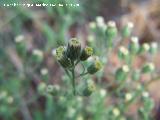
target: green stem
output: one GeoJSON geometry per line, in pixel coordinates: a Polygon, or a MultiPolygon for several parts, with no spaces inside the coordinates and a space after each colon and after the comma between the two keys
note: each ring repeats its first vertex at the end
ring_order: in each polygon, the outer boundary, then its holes
{"type": "Polygon", "coordinates": [[[83,73],[76,77],[80,77],[84,76],[88,74],[88,72],[84,72],[86,73],[83,73]]]}
{"type": "Polygon", "coordinates": [[[67,75],[70,79],[72,78],[68,70],[66,68],[65,71],[67,75]]]}
{"type": "Polygon", "coordinates": [[[75,75],[74,68],[71,70],[72,74],[72,84],[73,90],[73,94],[76,95],[75,80],[75,75]]]}

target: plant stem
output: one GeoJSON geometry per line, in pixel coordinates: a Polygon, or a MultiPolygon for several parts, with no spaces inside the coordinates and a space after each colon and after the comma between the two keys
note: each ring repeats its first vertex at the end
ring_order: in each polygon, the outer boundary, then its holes
{"type": "Polygon", "coordinates": [[[71,69],[72,75],[72,84],[73,90],[73,94],[76,95],[75,80],[75,77],[74,66],[72,70],[71,69]]]}

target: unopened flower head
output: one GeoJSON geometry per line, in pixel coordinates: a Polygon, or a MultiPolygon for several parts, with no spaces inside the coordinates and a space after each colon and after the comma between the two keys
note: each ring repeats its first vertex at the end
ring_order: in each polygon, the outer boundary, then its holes
{"type": "Polygon", "coordinates": [[[96,89],[95,83],[92,81],[88,81],[85,86],[83,91],[83,95],[86,96],[90,96],[96,89]]]}
{"type": "Polygon", "coordinates": [[[84,48],[81,53],[80,60],[84,61],[88,59],[93,53],[93,48],[87,46],[87,47],[84,48]]]}
{"type": "Polygon", "coordinates": [[[152,42],[151,45],[151,47],[156,48],[158,48],[158,44],[156,42],[152,42]]]}
{"type": "Polygon", "coordinates": [[[105,33],[108,40],[106,40],[110,43],[108,43],[108,47],[111,47],[112,46],[112,42],[114,41],[112,41],[116,36],[118,31],[116,25],[117,24],[113,21],[109,21],[107,24],[107,28],[105,33]]]}
{"type": "Polygon", "coordinates": [[[81,115],[80,115],[75,119],[78,120],[84,120],[83,116],[81,115]]]}
{"type": "Polygon", "coordinates": [[[65,53],[66,49],[64,46],[61,46],[57,48],[56,51],[56,56],[55,54],[57,61],[58,59],[58,62],[63,66],[61,67],[68,68],[66,67],[71,67],[71,60],[68,58],[67,57],[65,53]]]}
{"type": "Polygon", "coordinates": [[[88,58],[87,61],[89,62],[93,62],[99,60],[99,57],[97,56],[92,56],[88,58]]]}
{"type": "Polygon", "coordinates": [[[133,97],[131,93],[126,93],[125,96],[125,101],[130,101],[132,98],[133,97]]]}
{"type": "Polygon", "coordinates": [[[7,102],[10,104],[12,104],[14,100],[12,96],[10,96],[7,98],[7,102]]]}
{"type": "Polygon", "coordinates": [[[91,22],[90,21],[89,26],[91,29],[95,29],[96,27],[96,23],[95,22],[91,22]]]}
{"type": "Polygon", "coordinates": [[[104,89],[100,89],[100,94],[103,98],[104,97],[106,96],[106,90],[104,89]]]}
{"type": "Polygon", "coordinates": [[[68,110],[68,117],[71,118],[75,115],[76,111],[76,109],[72,107],[69,107],[68,110]]]}
{"type": "Polygon", "coordinates": [[[118,81],[116,82],[120,82],[126,80],[128,75],[129,69],[128,65],[123,65],[123,66],[117,69],[115,75],[115,79],[118,81]]]}
{"type": "Polygon", "coordinates": [[[8,96],[6,95],[9,94],[5,91],[2,91],[1,93],[0,91],[0,99],[2,99],[8,96]]]}
{"type": "Polygon", "coordinates": [[[122,46],[121,45],[120,49],[119,49],[122,54],[126,55],[130,54],[129,53],[128,49],[122,46]]]}
{"type": "Polygon", "coordinates": [[[97,26],[102,28],[106,26],[104,20],[104,18],[100,16],[99,15],[96,19],[97,26]]]}
{"type": "Polygon", "coordinates": [[[87,69],[88,73],[93,74],[100,70],[102,67],[102,65],[100,61],[98,60],[94,61],[87,69]]]}
{"type": "Polygon", "coordinates": [[[155,65],[152,63],[148,63],[144,64],[144,65],[142,69],[142,72],[145,73],[149,73],[154,71],[155,69],[155,65]]]}
{"type": "Polygon", "coordinates": [[[129,28],[133,28],[134,26],[135,25],[131,22],[128,22],[127,25],[129,28]]]}
{"type": "Polygon", "coordinates": [[[40,72],[41,72],[42,75],[47,75],[48,73],[48,69],[46,68],[42,68],[40,72]]]}
{"type": "Polygon", "coordinates": [[[20,43],[20,42],[24,41],[24,36],[22,35],[20,35],[16,37],[15,40],[16,43],[20,43]]]}
{"type": "Polygon", "coordinates": [[[120,115],[120,110],[117,108],[113,108],[113,112],[112,110],[114,116],[116,116],[116,117],[120,115]]]}
{"type": "Polygon", "coordinates": [[[142,46],[145,51],[147,51],[151,48],[150,47],[148,43],[144,43],[142,46]]]}
{"type": "Polygon", "coordinates": [[[108,27],[116,27],[116,23],[113,21],[109,21],[107,24],[108,27]]]}
{"type": "Polygon", "coordinates": [[[43,57],[43,52],[42,51],[38,49],[34,49],[33,51],[33,55],[40,56],[38,57],[43,57]]]}
{"type": "Polygon", "coordinates": [[[72,38],[69,42],[67,48],[67,52],[66,53],[67,57],[74,61],[75,60],[79,58],[81,51],[81,44],[79,40],[76,39],[78,38],[72,38]]]}
{"type": "Polygon", "coordinates": [[[135,43],[139,43],[139,41],[138,37],[134,36],[132,37],[131,38],[131,42],[135,43]]]}
{"type": "Polygon", "coordinates": [[[158,44],[156,42],[152,42],[150,46],[150,53],[153,54],[157,53],[158,49],[158,44]]]}
{"type": "Polygon", "coordinates": [[[128,65],[123,65],[122,68],[123,71],[127,73],[128,71],[129,73],[129,69],[128,65]]]}
{"type": "Polygon", "coordinates": [[[149,96],[149,93],[146,91],[142,93],[142,96],[146,98],[150,97],[149,96]]]}

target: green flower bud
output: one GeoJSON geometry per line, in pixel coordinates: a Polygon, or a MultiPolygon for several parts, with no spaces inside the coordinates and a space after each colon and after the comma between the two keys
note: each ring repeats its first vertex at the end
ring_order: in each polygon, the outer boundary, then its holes
{"type": "Polygon", "coordinates": [[[26,46],[25,42],[23,41],[25,40],[24,36],[20,35],[16,37],[15,40],[16,45],[16,49],[19,55],[23,55],[26,54],[27,49],[26,46]]]}
{"type": "Polygon", "coordinates": [[[118,55],[118,56],[121,60],[125,59],[126,61],[129,57],[129,53],[128,49],[122,46],[119,48],[118,55]]]}
{"type": "Polygon", "coordinates": [[[86,96],[90,96],[96,89],[95,83],[92,81],[87,81],[87,82],[83,90],[83,95],[86,96]]]}
{"type": "Polygon", "coordinates": [[[95,60],[87,69],[88,73],[93,74],[100,70],[102,67],[102,65],[100,61],[99,60],[95,60]]]}
{"type": "Polygon", "coordinates": [[[38,62],[39,63],[43,61],[43,56],[44,58],[43,53],[42,51],[38,49],[34,49],[32,52],[32,57],[33,61],[38,62]]]}
{"type": "Polygon", "coordinates": [[[145,111],[146,112],[150,112],[154,107],[154,103],[153,99],[148,96],[150,95],[146,96],[142,96],[144,97],[142,98],[145,111]]]}
{"type": "Polygon", "coordinates": [[[109,21],[107,24],[106,35],[108,40],[109,39],[114,39],[116,37],[117,33],[117,29],[116,25],[114,21],[109,21]]]}
{"type": "Polygon", "coordinates": [[[132,29],[134,26],[132,22],[128,22],[122,29],[122,36],[125,37],[125,38],[130,36],[132,31],[132,29]]]}
{"type": "Polygon", "coordinates": [[[126,80],[129,70],[129,67],[127,65],[123,65],[121,68],[117,69],[115,76],[116,80],[120,82],[121,81],[126,80]]]}
{"type": "Polygon", "coordinates": [[[46,88],[46,92],[52,95],[57,95],[58,94],[60,89],[59,85],[48,85],[46,88]]]}
{"type": "Polygon", "coordinates": [[[67,52],[66,53],[67,57],[74,61],[74,60],[79,59],[79,58],[81,51],[81,44],[76,38],[72,38],[69,42],[67,48],[67,52]]]}
{"type": "Polygon", "coordinates": [[[156,42],[152,42],[150,46],[150,48],[149,52],[152,54],[153,54],[157,53],[158,49],[158,44],[156,42]]]}
{"type": "Polygon", "coordinates": [[[91,47],[87,47],[83,49],[80,57],[80,60],[83,61],[87,60],[93,53],[93,49],[91,47]]]}
{"type": "Polygon", "coordinates": [[[140,48],[139,54],[140,53],[148,52],[150,49],[150,47],[148,43],[143,43],[141,47],[140,48]]]}
{"type": "Polygon", "coordinates": [[[96,28],[96,23],[94,22],[90,22],[89,25],[90,29],[95,30],[96,28]]]}
{"type": "Polygon", "coordinates": [[[117,107],[113,108],[112,112],[115,117],[119,116],[120,115],[120,111],[119,108],[115,108],[117,107]]]}
{"type": "Polygon", "coordinates": [[[71,61],[70,59],[66,57],[65,52],[66,48],[65,50],[65,47],[61,46],[57,48],[56,51],[55,55],[57,60],[62,66],[62,67],[67,68],[72,66],[71,61]]]}
{"type": "Polygon", "coordinates": [[[154,71],[155,69],[155,67],[153,63],[146,63],[142,68],[142,72],[145,73],[150,73],[154,71]]]}
{"type": "Polygon", "coordinates": [[[98,27],[103,29],[101,30],[105,30],[106,29],[106,25],[104,21],[104,18],[101,16],[100,16],[96,17],[97,28],[98,27]]]}
{"type": "Polygon", "coordinates": [[[129,45],[129,49],[132,54],[137,54],[138,53],[140,48],[139,43],[139,39],[136,37],[132,37],[131,39],[131,43],[129,45]]]}
{"type": "Polygon", "coordinates": [[[43,82],[41,82],[38,86],[38,93],[42,95],[46,94],[45,93],[46,87],[47,87],[45,83],[43,82]]]}
{"type": "Polygon", "coordinates": [[[141,72],[138,68],[137,70],[134,70],[131,77],[133,81],[134,80],[136,81],[140,79],[141,72]]]}
{"type": "Polygon", "coordinates": [[[132,93],[126,93],[125,96],[125,101],[128,102],[131,100],[132,100],[133,96],[132,93]]]}

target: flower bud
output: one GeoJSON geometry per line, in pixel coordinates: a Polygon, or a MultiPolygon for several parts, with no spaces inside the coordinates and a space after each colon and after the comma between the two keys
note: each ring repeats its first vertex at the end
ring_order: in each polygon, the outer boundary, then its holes
{"type": "Polygon", "coordinates": [[[149,51],[150,47],[148,43],[143,43],[140,49],[140,53],[147,52],[149,51]]]}
{"type": "Polygon", "coordinates": [[[149,50],[151,54],[153,54],[157,53],[158,49],[158,44],[156,42],[152,42],[150,46],[150,50],[149,50]]]}
{"type": "Polygon", "coordinates": [[[87,60],[93,53],[93,49],[91,47],[87,47],[83,49],[81,53],[80,60],[83,61],[87,60]]]}
{"type": "Polygon", "coordinates": [[[125,96],[125,100],[126,102],[130,101],[133,97],[132,93],[126,93],[125,96]]]}
{"type": "Polygon", "coordinates": [[[33,61],[38,62],[42,62],[43,58],[43,52],[42,51],[38,49],[34,49],[32,52],[32,57],[33,61]]]}
{"type": "Polygon", "coordinates": [[[90,22],[89,25],[90,29],[95,30],[96,28],[96,23],[94,22],[90,22]]]}
{"type": "Polygon", "coordinates": [[[142,68],[142,72],[145,73],[150,73],[154,71],[155,69],[155,67],[153,63],[146,63],[142,68]]]}
{"type": "Polygon", "coordinates": [[[100,61],[99,60],[95,60],[87,69],[87,70],[89,74],[93,74],[100,70],[102,67],[102,65],[100,61]]]}
{"type": "Polygon", "coordinates": [[[122,36],[125,38],[130,36],[132,31],[132,29],[134,26],[132,22],[128,22],[122,29],[122,36]]]}
{"type": "Polygon", "coordinates": [[[56,51],[55,55],[57,60],[62,66],[62,67],[67,68],[72,66],[71,61],[70,59],[66,57],[65,52],[65,47],[61,46],[57,48],[56,51]]]}
{"type": "Polygon", "coordinates": [[[83,90],[83,95],[86,96],[90,96],[96,89],[95,83],[92,81],[87,81],[87,82],[83,90]]]}
{"type": "Polygon", "coordinates": [[[52,95],[57,95],[59,93],[60,87],[57,85],[48,85],[46,88],[46,92],[52,95]]]}
{"type": "Polygon", "coordinates": [[[117,33],[117,29],[116,25],[114,21],[109,21],[107,24],[106,34],[107,38],[108,39],[112,40],[113,39],[116,37],[117,33]]]}
{"type": "Polygon", "coordinates": [[[67,57],[74,61],[74,60],[79,59],[79,58],[81,51],[81,44],[76,38],[72,38],[69,42],[67,48],[67,52],[66,53],[67,57]]]}
{"type": "Polygon", "coordinates": [[[123,65],[122,67],[117,70],[115,76],[116,80],[120,82],[121,81],[126,80],[129,70],[129,67],[127,65],[123,65]]]}
{"type": "Polygon", "coordinates": [[[131,41],[129,45],[129,49],[132,54],[134,54],[138,53],[140,47],[139,46],[139,41],[138,37],[131,37],[131,41]]]}
{"type": "Polygon", "coordinates": [[[103,29],[104,31],[106,29],[106,25],[104,21],[104,18],[102,16],[98,16],[97,18],[96,16],[96,22],[98,27],[103,29]]]}
{"type": "Polygon", "coordinates": [[[120,115],[120,110],[117,108],[113,108],[113,112],[112,110],[114,116],[116,116],[116,117],[120,115]]]}
{"type": "Polygon", "coordinates": [[[119,49],[118,53],[118,57],[122,60],[124,59],[127,60],[129,56],[129,52],[128,49],[124,48],[126,47],[121,46],[119,49]]]}
{"type": "Polygon", "coordinates": [[[38,93],[42,95],[46,94],[45,93],[45,90],[47,86],[46,85],[44,82],[41,82],[38,86],[38,93]]]}
{"type": "Polygon", "coordinates": [[[22,35],[20,35],[15,38],[16,48],[17,51],[20,55],[24,55],[25,54],[27,50],[26,45],[24,40],[25,40],[24,36],[22,35]]]}

